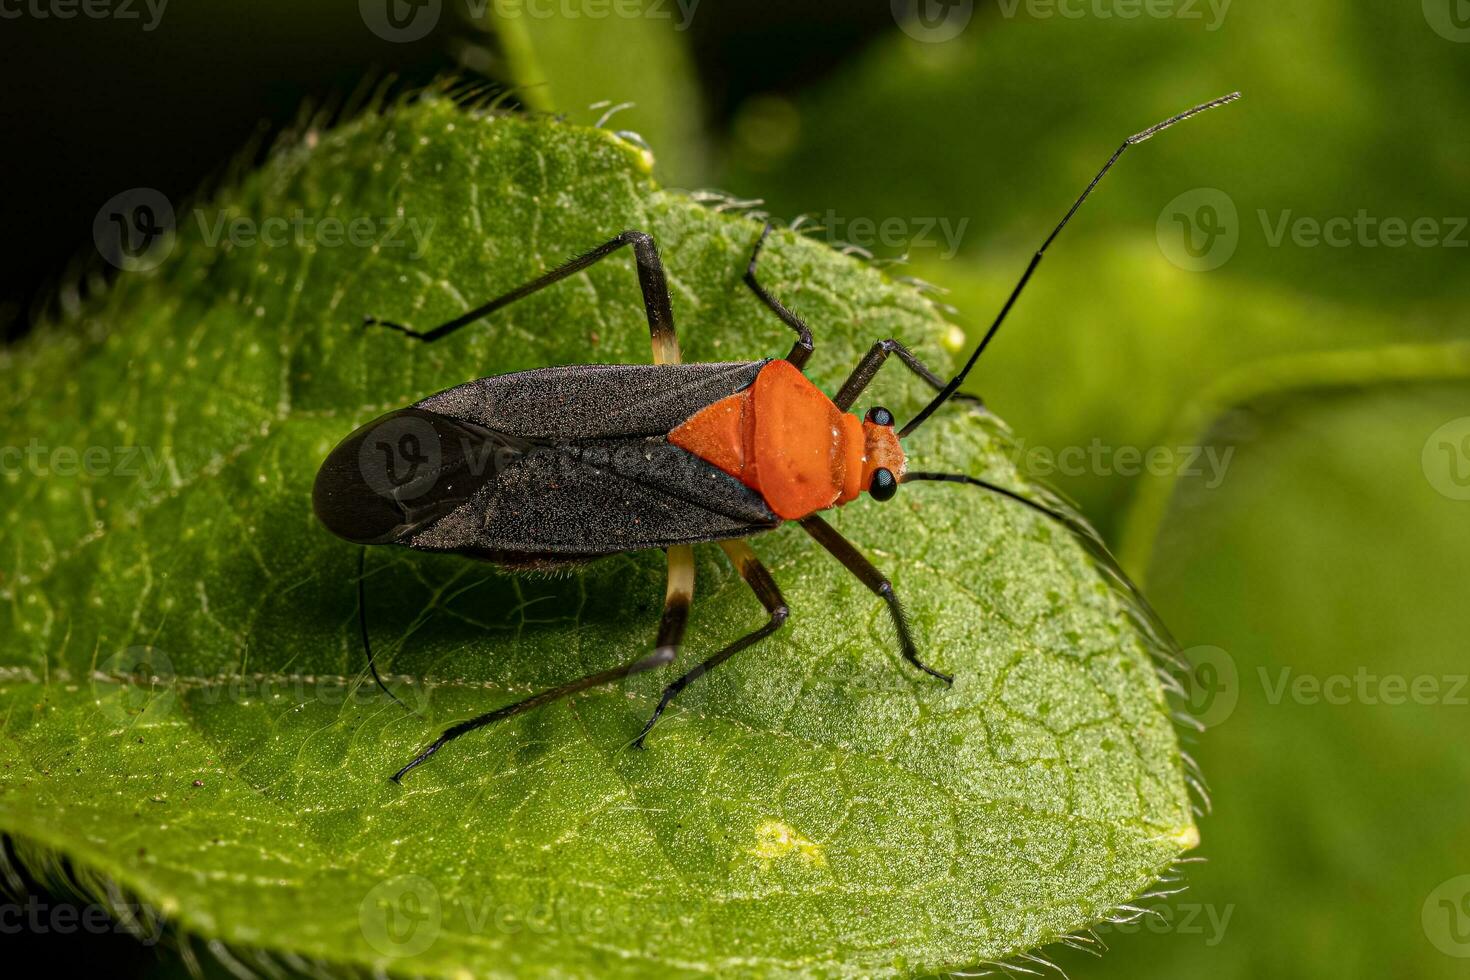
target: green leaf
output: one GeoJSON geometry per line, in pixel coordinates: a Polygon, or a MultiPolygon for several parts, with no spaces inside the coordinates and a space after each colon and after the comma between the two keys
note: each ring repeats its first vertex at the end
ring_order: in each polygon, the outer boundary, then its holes
{"type": "Polygon", "coordinates": [[[1464,816],[1470,806],[1464,744],[1467,698],[1465,643],[1470,624],[1463,588],[1470,577],[1470,346],[1392,349],[1282,366],[1272,391],[1263,379],[1203,421],[1192,438],[1233,451],[1229,480],[1216,490],[1181,483],[1168,501],[1150,558],[1150,588],[1195,662],[1210,665],[1194,706],[1212,725],[1199,750],[1219,806],[1202,824],[1213,859],[1191,872],[1191,892],[1164,906],[1162,923],[1104,937],[1117,954],[1085,965],[1089,976],[1135,978],[1144,959],[1156,975],[1249,978],[1263,973],[1320,980],[1351,975],[1441,978],[1463,977],[1466,946],[1452,913],[1464,891],[1464,816]],[[1391,848],[1363,845],[1412,820],[1412,832],[1394,832],[1391,848]]]}
{"type": "MultiPolygon", "coordinates": [[[[902,665],[882,605],[792,526],[755,541],[794,610],[787,629],[689,688],[640,752],[627,747],[669,676],[646,676],[539,710],[453,743],[400,787],[385,779],[445,725],[647,650],[662,600],[661,555],[617,556],[565,577],[515,577],[464,559],[374,548],[366,582],[372,636],[410,715],[365,684],[354,593],[358,551],[323,531],[308,504],[315,468],[334,443],[364,420],[469,378],[556,363],[646,361],[647,331],[628,259],[611,260],[432,347],[358,326],[368,312],[428,326],[631,227],[649,230],[662,246],[688,360],[759,358],[783,354],[791,338],[740,282],[759,225],[654,187],[645,153],[602,131],[472,113],[439,98],[308,136],[217,202],[183,212],[168,260],[152,273],[129,273],[71,323],[41,330],[0,364],[13,443],[38,450],[5,472],[0,825],[34,862],[62,856],[77,873],[137,896],[185,932],[237,949],[422,974],[912,974],[964,967],[1021,953],[1090,924],[1143,891],[1197,840],[1174,733],[1140,617],[1065,531],[1013,502],[964,487],[916,484],[884,506],[864,499],[834,519],[896,582],[930,660],[958,677],[950,690],[902,665]],[[308,231],[273,246],[235,235],[209,246],[218,219],[297,218],[308,231]],[[376,245],[328,244],[327,219],[376,221],[376,245]],[[98,464],[69,474],[63,448],[98,464]]],[[[941,367],[948,328],[919,293],[821,245],[780,232],[762,263],[763,280],[815,325],[814,379],[831,391],[875,339],[900,336],[941,367]]],[[[915,461],[1024,488],[1006,458],[1007,433],[995,418],[956,405],[909,441],[915,461]]],[[[685,663],[693,663],[762,622],[759,606],[713,548],[703,548],[685,663]]],[[[895,365],[871,392],[903,417],[928,394],[895,365]]]]}
{"type": "Polygon", "coordinates": [[[657,176],[663,181],[691,187],[701,182],[706,166],[699,90],[686,37],[697,3],[688,11],[672,0],[622,0],[599,15],[563,8],[559,15],[526,0],[495,0],[482,22],[496,37],[504,54],[504,76],[530,108],[563,114],[571,123],[592,123],[619,105],[609,123],[619,129],[629,128],[657,150],[657,176]]]}

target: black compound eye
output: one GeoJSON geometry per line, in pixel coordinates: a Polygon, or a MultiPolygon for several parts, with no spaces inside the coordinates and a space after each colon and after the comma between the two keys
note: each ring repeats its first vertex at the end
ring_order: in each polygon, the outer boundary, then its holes
{"type": "Polygon", "coordinates": [[[866,415],[865,420],[877,425],[890,427],[894,425],[894,417],[891,412],[885,408],[876,406],[869,409],[866,415]]]}
{"type": "Polygon", "coordinates": [[[894,497],[898,488],[898,481],[892,472],[886,468],[875,469],[868,492],[872,498],[881,501],[888,501],[894,497]]]}

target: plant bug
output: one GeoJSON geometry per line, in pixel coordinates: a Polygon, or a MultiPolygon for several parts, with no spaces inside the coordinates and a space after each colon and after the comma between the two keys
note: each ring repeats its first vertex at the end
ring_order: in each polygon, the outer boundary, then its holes
{"type": "MultiPolygon", "coordinates": [[[[779,587],[744,539],[793,520],[887,604],[904,660],[943,683],[953,679],[921,660],[902,606],[888,579],[819,515],[821,511],[851,502],[865,491],[876,500],[890,500],[903,482],[960,482],[1004,495],[1062,523],[1104,556],[1106,552],[1080,521],[1006,488],[966,475],[909,471],[901,442],[953,396],[996,334],[1051,244],[1125,150],[1186,118],[1238,99],[1238,92],[1178,114],[1125,140],[1045,239],[963,368],[946,382],[896,339],[877,341],[831,399],[809,381],[802,371],[815,349],[811,329],[758,282],[756,269],[770,226],[755,243],[743,282],[797,337],[785,359],[682,364],[666,276],[653,238],[631,230],[512,291],[426,332],[369,317],[364,326],[379,326],[429,344],[631,246],[652,340],[653,364],[551,367],[475,380],[428,397],[358,428],[332,451],[318,472],[313,491],[314,513],[331,532],[357,545],[396,544],[420,551],[456,553],[516,570],[551,570],[630,550],[664,549],[668,564],[666,602],[652,653],[451,726],[392,777],[396,783],[449,742],[469,732],[581,691],[673,663],[681,644],[694,588],[693,543],[717,542],[768,612],[767,623],[727,645],[670,683],[633,745],[640,745],[679,691],[732,656],[780,630],[790,614],[779,587]],[[861,418],[848,412],[891,354],[937,392],[901,429],[889,411],[874,406],[861,418]]],[[[358,583],[363,640],[373,678],[387,691],[371,658],[360,565],[358,583]]]]}

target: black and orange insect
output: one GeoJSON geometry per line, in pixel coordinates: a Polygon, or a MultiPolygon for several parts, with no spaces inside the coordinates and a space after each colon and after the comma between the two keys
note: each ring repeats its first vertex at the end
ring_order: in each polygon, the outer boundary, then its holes
{"type": "MultiPolygon", "coordinates": [[[[1237,99],[1238,93],[1190,109],[1125,140],[1038,249],[992,324],[959,372],[945,382],[895,338],[877,341],[831,399],[802,374],[815,346],[809,326],[760,285],[755,272],[769,225],[754,246],[744,282],[797,337],[785,359],[682,364],[666,277],[654,240],[631,230],[527,284],[426,332],[369,317],[367,323],[433,343],[521,298],[548,287],[629,246],[633,250],[653,346],[653,364],[551,367],[469,381],[363,425],[336,447],[320,468],[313,491],[314,512],[331,532],[351,542],[460,554],[515,570],[549,570],[631,550],[662,549],[668,554],[667,596],[652,653],[453,725],[392,777],[396,782],[454,738],[577,692],[673,663],[680,648],[694,587],[693,544],[717,542],[768,612],[768,622],[724,647],[670,683],[634,743],[640,746],[668,705],[688,684],[781,628],[789,613],[779,587],[745,540],[793,520],[887,604],[903,658],[945,684],[952,678],[922,661],[901,603],[888,579],[819,515],[866,493],[878,501],[890,500],[903,482],[960,482],[1002,494],[1077,529],[1066,515],[1013,491],[967,475],[910,471],[901,441],[952,398],[997,332],[1052,242],[1126,149],[1191,116],[1237,99]],[[889,411],[873,406],[861,418],[848,412],[891,355],[937,392],[926,407],[899,429],[889,411]]],[[[363,638],[372,675],[382,685],[373,661],[364,617],[363,638]]]]}

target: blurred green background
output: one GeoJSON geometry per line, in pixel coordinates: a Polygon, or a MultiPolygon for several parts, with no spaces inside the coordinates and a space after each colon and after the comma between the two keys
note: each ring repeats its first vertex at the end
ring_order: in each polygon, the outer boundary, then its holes
{"type": "Polygon", "coordinates": [[[1451,0],[1373,4],[1110,0],[634,3],[639,16],[591,16],[595,3],[494,3],[479,16],[451,5],[424,36],[401,42],[374,32],[359,10],[300,9],[272,0],[245,11],[171,9],[152,33],[101,23],[26,22],[26,66],[7,68],[7,130],[31,151],[6,163],[7,184],[51,191],[6,204],[32,235],[9,261],[0,324],[22,334],[66,254],[86,244],[92,212],[115,191],[142,184],[182,195],[220,167],[259,124],[278,129],[303,99],[340,100],[370,71],[395,70],[406,88],[454,65],[517,85],[514,102],[588,122],[629,101],[607,124],[643,134],[667,186],[724,189],[839,245],[855,245],[946,291],[958,325],[976,338],[1044,235],[1122,137],[1192,104],[1239,88],[1246,99],[1132,150],[1060,241],[969,385],[1016,429],[1024,468],[1072,495],[1141,579],[1192,660],[1190,707],[1210,728],[1185,740],[1210,782],[1199,862],[1182,868],[1184,893],[1140,902],[1151,915],[1098,928],[1107,955],[1049,951],[1072,977],[1465,977],[1470,969],[1470,754],[1470,649],[1470,228],[1470,2],[1451,0]],[[78,73],[116,86],[101,100],[78,73]]]}

